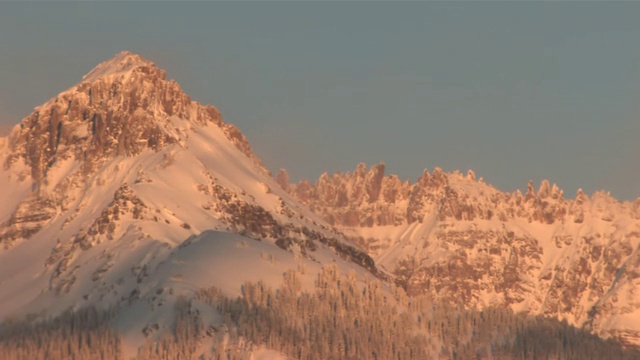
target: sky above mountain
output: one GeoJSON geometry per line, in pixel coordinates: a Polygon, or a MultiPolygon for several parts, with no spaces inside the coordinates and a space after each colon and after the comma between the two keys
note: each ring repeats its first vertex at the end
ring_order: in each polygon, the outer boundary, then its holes
{"type": "Polygon", "coordinates": [[[543,177],[555,182],[571,197],[580,186],[589,193],[602,188],[623,199],[640,197],[640,144],[637,140],[640,128],[640,3],[628,2],[543,3],[469,2],[101,2],[1,2],[0,7],[0,128],[17,123],[37,106],[75,83],[97,64],[126,48],[156,62],[196,100],[218,106],[225,120],[239,126],[269,169],[287,168],[293,179],[317,178],[321,172],[350,171],[359,162],[385,162],[389,172],[415,180],[424,168],[467,171],[471,167],[488,182],[504,190],[524,189],[529,178],[538,184],[543,177]]]}

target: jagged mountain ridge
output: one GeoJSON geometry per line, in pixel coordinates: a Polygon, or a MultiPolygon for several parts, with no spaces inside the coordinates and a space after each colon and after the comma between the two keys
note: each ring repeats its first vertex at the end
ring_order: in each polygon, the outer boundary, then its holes
{"type": "Polygon", "coordinates": [[[313,211],[347,235],[374,258],[378,265],[393,273],[397,282],[411,293],[428,293],[434,296],[461,299],[470,306],[507,305],[517,311],[523,310],[567,320],[573,324],[587,328],[603,336],[615,336],[630,344],[640,343],[640,299],[635,290],[640,283],[640,199],[630,202],[620,202],[603,192],[596,192],[590,198],[580,189],[574,199],[565,199],[560,188],[544,179],[538,190],[531,181],[524,196],[519,190],[514,193],[502,192],[476,178],[472,170],[465,177],[458,172],[446,173],[437,167],[431,174],[426,169],[417,182],[401,181],[396,175],[384,175],[384,164],[373,165],[368,171],[365,164],[359,164],[353,173],[322,174],[314,184],[304,180],[296,184],[289,184],[287,171],[282,170],[275,176],[279,184],[313,211]]]}
{"type": "MultiPolygon", "coordinates": [[[[83,77],[82,81],[39,107],[19,125],[15,126],[9,137],[4,140],[3,167],[8,177],[30,187],[30,192],[14,206],[3,206],[3,244],[8,247],[16,236],[27,238],[40,229],[39,223],[51,220],[53,208],[58,207],[65,212],[73,200],[67,192],[71,188],[86,185],[89,181],[101,186],[109,179],[94,177],[106,168],[106,164],[121,159],[125,162],[145,152],[154,153],[154,157],[162,156],[160,167],[170,167],[176,161],[175,157],[186,150],[209,152],[216,157],[232,161],[234,165],[224,169],[219,163],[206,164],[199,161],[205,167],[201,181],[194,185],[199,193],[214,197],[220,202],[228,203],[232,198],[243,197],[262,205],[272,206],[271,202],[264,204],[247,193],[257,190],[262,193],[272,194],[271,188],[286,198],[277,198],[278,211],[290,219],[298,215],[299,210],[288,208],[287,203],[292,201],[276,186],[272,186],[268,171],[253,153],[245,136],[234,126],[223,121],[217,109],[209,105],[202,105],[190,99],[174,80],[166,80],[166,72],[138,55],[125,51],[99,65],[83,77]],[[214,136],[224,135],[206,144],[191,144],[189,139],[200,135],[214,136]],[[239,182],[234,178],[221,185],[217,175],[230,178],[234,175],[250,175],[251,181],[239,182]],[[26,232],[11,233],[21,223],[34,223],[33,227],[25,226],[26,232]],[[58,169],[66,171],[65,178],[48,172],[58,169]],[[213,130],[217,134],[205,134],[204,129],[213,130]],[[216,175],[208,170],[221,170],[216,175]],[[228,149],[229,142],[236,149],[228,149]]],[[[134,205],[135,218],[141,218],[141,210],[135,206],[144,206],[125,182],[115,193],[110,205],[113,211],[103,214],[108,217],[117,216],[123,197],[134,205]]],[[[145,172],[145,164],[138,164],[133,185],[151,182],[145,172]]],[[[219,211],[241,211],[247,204],[235,204],[219,211]]],[[[214,204],[204,204],[203,208],[209,211],[214,204]]],[[[121,167],[116,163],[113,167],[117,173],[121,167]]],[[[261,210],[246,208],[253,214],[261,210]]],[[[301,216],[304,221],[308,214],[301,216]]]]}
{"type": "Polygon", "coordinates": [[[132,317],[141,321],[121,328],[132,333],[132,344],[140,343],[141,328],[171,320],[159,307],[182,296],[193,295],[199,288],[216,285],[235,297],[243,281],[271,279],[277,284],[285,270],[305,265],[312,279],[321,262],[337,261],[345,269],[377,271],[369,255],[342,241],[343,237],[281,189],[253,153],[244,135],[234,126],[224,122],[216,108],[192,101],[173,80],[167,80],[165,71],[136,54],[122,52],[92,70],[80,82],[37,108],[0,141],[0,188],[12,190],[2,194],[0,215],[0,318],[32,313],[52,316],[71,307],[93,306],[135,308],[132,317]],[[181,256],[196,248],[201,259],[190,263],[181,256]],[[207,257],[216,263],[213,269],[206,269],[207,257]]]}
{"type": "MultiPolygon", "coordinates": [[[[584,324],[585,304],[578,313],[558,308],[571,303],[571,286],[584,286],[571,278],[561,283],[555,274],[580,275],[571,264],[582,257],[566,257],[587,240],[558,237],[565,261],[547,261],[550,252],[523,223],[556,226],[556,215],[564,212],[565,219],[579,219],[577,202],[566,202],[557,188],[510,198],[485,184],[440,172],[425,173],[416,185],[385,174],[383,165],[368,170],[361,164],[353,175],[325,177],[319,184],[290,185],[284,172],[272,179],[235,126],[225,123],[215,107],[194,103],[165,72],[140,56],[124,51],[87,74],[80,83],[35,109],[8,137],[0,139],[0,187],[13,190],[3,195],[0,217],[0,317],[34,312],[50,316],[69,307],[92,305],[125,307],[119,329],[129,333],[132,345],[144,341],[142,329],[157,329],[169,322],[161,307],[183,295],[214,284],[233,296],[243,281],[268,279],[278,282],[284,270],[302,266],[309,268],[308,282],[322,263],[338,262],[341,269],[369,270],[380,277],[376,264],[380,264],[411,292],[426,291],[436,296],[457,296],[472,305],[506,304],[518,309],[561,317],[574,316],[573,323],[584,324]],[[568,303],[549,301],[548,312],[535,301],[525,304],[518,302],[542,267],[538,262],[575,269],[552,272],[555,291],[568,303]],[[523,205],[510,212],[503,205],[513,201],[523,205]],[[498,218],[518,222],[505,230],[498,218]],[[489,253],[489,257],[470,257],[479,252],[489,253]],[[125,318],[139,319],[134,327],[125,318]],[[486,245],[477,239],[495,241],[486,245]],[[476,202],[487,195],[490,201],[476,202]],[[344,239],[348,237],[361,251],[344,239]],[[486,276],[491,282],[478,281],[486,276]]],[[[597,311],[589,318],[594,330],[603,335],[625,335],[630,343],[638,337],[634,327],[617,320],[604,324],[612,309],[623,311],[613,301],[615,290],[598,297],[597,311]]],[[[603,232],[600,239],[587,241],[603,247],[596,257],[609,266],[597,286],[611,285],[610,274],[619,272],[621,261],[632,265],[626,250],[636,242],[632,238],[607,256],[603,236],[620,236],[603,232]]],[[[582,211],[588,220],[594,206],[609,209],[608,200],[595,206],[591,199],[582,211]]],[[[637,211],[635,204],[624,203],[621,208],[637,211]]],[[[615,286],[633,286],[624,279],[615,286]]],[[[634,319],[623,312],[621,319],[634,319]]]]}

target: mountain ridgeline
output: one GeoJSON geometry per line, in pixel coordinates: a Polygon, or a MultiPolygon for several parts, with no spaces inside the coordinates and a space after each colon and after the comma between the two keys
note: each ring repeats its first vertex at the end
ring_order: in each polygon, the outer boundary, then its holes
{"type": "Polygon", "coordinates": [[[251,358],[269,355],[298,359],[517,358],[602,358],[607,354],[634,359],[636,350],[623,348],[640,344],[640,298],[635,291],[640,275],[640,202],[619,202],[602,191],[589,196],[579,191],[574,200],[566,199],[560,189],[545,180],[537,190],[531,182],[525,193],[504,193],[468,174],[425,171],[415,183],[385,173],[384,165],[358,166],[353,173],[324,174],[315,182],[291,183],[284,169],[272,178],[237,127],[225,122],[215,107],[195,102],[154,63],[125,50],[94,68],[77,84],[38,107],[0,141],[0,188],[7,189],[0,202],[0,304],[0,358],[251,358]],[[545,331],[555,335],[543,340],[545,331]]]}
{"type": "Polygon", "coordinates": [[[384,175],[384,164],[374,165],[369,170],[362,163],[351,173],[323,174],[314,184],[304,180],[296,184],[289,184],[287,172],[283,169],[274,177],[285,190],[346,235],[374,258],[377,264],[391,272],[397,283],[402,285],[409,293],[461,299],[467,304],[481,307],[498,304],[510,307],[515,310],[565,319],[603,335],[614,335],[634,344],[640,335],[640,328],[618,328],[614,319],[633,322],[640,307],[635,289],[638,284],[640,257],[640,199],[630,202],[620,202],[603,192],[597,192],[590,197],[579,189],[574,199],[567,199],[556,185],[543,180],[538,190],[530,181],[525,194],[502,192],[476,178],[472,170],[465,176],[457,172],[447,174],[437,167],[431,174],[427,171],[414,183],[403,181],[394,175],[384,175]]]}

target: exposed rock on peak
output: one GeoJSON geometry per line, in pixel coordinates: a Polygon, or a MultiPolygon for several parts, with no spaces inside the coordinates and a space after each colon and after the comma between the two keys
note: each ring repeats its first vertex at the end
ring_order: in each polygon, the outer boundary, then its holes
{"type": "Polygon", "coordinates": [[[164,71],[156,67],[154,63],[141,57],[140,55],[132,53],[128,51],[121,51],[112,58],[99,64],[82,78],[82,82],[92,82],[100,80],[113,80],[131,73],[135,71],[139,71],[159,74],[163,80],[166,75],[164,71]]]}
{"type": "Polygon", "coordinates": [[[186,95],[175,81],[166,79],[165,71],[158,68],[151,62],[129,52],[121,52],[111,59],[100,64],[85,76],[81,82],[39,106],[14,129],[8,138],[0,138],[0,162],[7,181],[15,176],[25,194],[23,198],[18,197],[7,203],[0,216],[0,242],[9,247],[15,240],[30,238],[42,229],[60,213],[64,213],[80,198],[73,195],[74,190],[95,188],[107,182],[106,177],[121,172],[120,165],[110,167],[109,164],[125,162],[145,152],[151,156],[163,151],[163,167],[171,165],[175,153],[181,150],[188,152],[194,138],[199,139],[195,144],[201,144],[203,136],[216,144],[207,144],[204,151],[218,149],[239,166],[245,166],[243,154],[249,161],[248,173],[255,172],[267,177],[268,172],[253,153],[246,138],[235,126],[225,123],[215,107],[199,104],[186,95]]]}
{"type": "MultiPolygon", "coordinates": [[[[348,243],[344,237],[281,190],[253,154],[245,137],[237,128],[224,122],[215,108],[192,101],[174,81],[166,79],[164,71],[135,54],[124,52],[96,67],[79,83],[38,107],[15,128],[10,137],[0,139],[0,188],[5,190],[0,199],[0,319],[8,315],[34,313],[53,316],[71,306],[128,306],[149,292],[154,309],[162,305],[155,288],[157,280],[195,283],[172,271],[166,278],[160,264],[173,268],[187,262],[211,268],[211,258],[193,253],[179,264],[170,259],[174,254],[200,241],[221,259],[229,257],[231,271],[248,270],[228,285],[235,292],[247,276],[262,276],[262,270],[253,271],[253,259],[219,252],[219,243],[228,242],[230,254],[238,254],[254,247],[247,240],[260,240],[257,261],[268,261],[278,282],[285,270],[305,262],[313,265],[338,261],[350,267],[365,268],[381,278],[373,261],[367,254],[348,243]],[[245,259],[241,266],[236,257],[245,259]]],[[[209,277],[187,270],[185,276],[209,282],[209,277]]],[[[186,291],[197,291],[204,283],[186,291]]]]}
{"type": "MultiPolygon", "coordinates": [[[[399,180],[396,175],[384,175],[384,164],[374,165],[368,171],[365,164],[359,164],[352,173],[324,174],[313,184],[305,180],[296,185],[283,183],[289,178],[282,175],[278,179],[283,188],[292,194],[333,225],[354,226],[367,226],[421,223],[426,216],[435,215],[440,219],[469,220],[490,220],[494,218],[501,222],[506,222],[519,218],[526,221],[547,224],[562,223],[569,221],[580,223],[584,220],[582,204],[590,198],[579,190],[575,200],[565,199],[562,189],[546,180],[542,180],[539,189],[535,188],[533,181],[529,181],[525,195],[519,190],[513,193],[502,192],[476,178],[472,170],[465,176],[458,172],[448,173],[437,167],[430,173],[426,168],[415,183],[399,180]]],[[[595,209],[601,218],[607,219],[611,217],[609,208],[627,209],[606,193],[596,192],[593,197],[595,209]]]]}
{"type": "Polygon", "coordinates": [[[4,165],[9,167],[21,157],[31,169],[31,177],[36,184],[46,177],[47,169],[56,162],[70,158],[82,161],[86,170],[90,172],[102,159],[120,155],[131,156],[138,154],[146,149],[157,150],[169,144],[183,143],[195,127],[212,124],[220,127],[239,150],[266,171],[252,151],[247,140],[236,127],[223,121],[217,109],[209,105],[202,105],[190,99],[175,81],[166,79],[166,72],[138,55],[123,50],[111,59],[100,64],[83,77],[82,81],[34,110],[11,135],[9,141],[11,152],[4,165]]]}
{"type": "Polygon", "coordinates": [[[575,200],[565,199],[561,188],[547,180],[542,180],[538,189],[529,181],[524,196],[520,190],[511,194],[500,191],[476,178],[472,170],[465,176],[457,172],[447,173],[436,167],[431,173],[426,169],[415,183],[403,182],[394,175],[384,176],[384,165],[373,166],[367,172],[365,165],[359,164],[353,173],[324,175],[314,184],[305,181],[285,187],[320,216],[348,235],[373,257],[378,264],[394,274],[397,282],[411,293],[428,293],[434,296],[461,299],[470,306],[505,305],[517,310],[567,319],[574,325],[587,327],[600,335],[615,336],[629,343],[640,343],[640,328],[636,326],[618,325],[606,319],[615,318],[631,325],[638,307],[637,296],[632,295],[638,277],[636,267],[640,254],[638,224],[636,219],[640,218],[640,199],[633,202],[619,202],[604,192],[596,192],[590,197],[578,190],[575,200]],[[615,305],[619,299],[634,299],[624,306],[615,305]]]}
{"type": "MultiPolygon", "coordinates": [[[[544,179],[537,190],[531,180],[525,192],[504,193],[476,178],[475,173],[444,172],[441,168],[424,171],[414,184],[385,173],[385,165],[358,164],[352,173],[322,174],[317,181],[290,184],[287,172],[280,169],[274,181],[260,165],[240,130],[222,120],[216,108],[192,101],[174,80],[167,80],[165,71],[136,54],[122,52],[90,71],[81,82],[39,107],[0,142],[0,188],[9,188],[0,208],[0,255],[5,255],[0,262],[0,304],[0,315],[11,314],[25,305],[43,309],[62,297],[73,300],[58,308],[105,299],[105,304],[130,304],[146,293],[152,304],[165,291],[152,291],[159,278],[150,278],[163,264],[169,269],[190,261],[173,261],[172,255],[199,242],[219,243],[221,239],[192,236],[212,228],[264,241],[260,249],[279,248],[292,252],[291,265],[306,257],[315,264],[340,259],[362,266],[381,278],[392,279],[410,293],[427,293],[435,297],[453,298],[470,306],[504,305],[516,310],[562,318],[602,335],[619,337],[631,343],[640,343],[638,286],[640,282],[640,201],[621,203],[602,191],[588,197],[579,189],[575,200],[565,199],[559,187],[544,179]]],[[[182,272],[165,271],[172,276],[169,284],[197,284],[183,278],[182,272]]],[[[275,269],[280,260],[266,252],[259,256],[275,269]]],[[[244,252],[248,248],[244,240],[233,247],[244,252]]]]}

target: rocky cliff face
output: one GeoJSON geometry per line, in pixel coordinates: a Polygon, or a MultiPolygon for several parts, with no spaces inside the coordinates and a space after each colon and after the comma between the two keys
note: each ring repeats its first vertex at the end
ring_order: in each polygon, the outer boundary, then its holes
{"type": "Polygon", "coordinates": [[[233,125],[224,123],[217,109],[209,105],[201,105],[191,100],[174,80],[167,80],[165,71],[137,55],[125,51],[118,54],[113,58],[99,65],[86,75],[79,84],[63,92],[43,105],[38,107],[11,132],[9,139],[10,154],[5,161],[4,167],[9,167],[20,157],[30,167],[32,180],[37,183],[46,179],[47,169],[57,162],[70,158],[81,161],[87,172],[91,172],[103,159],[116,156],[134,156],[147,149],[156,151],[170,144],[184,142],[188,136],[188,130],[177,125],[177,119],[188,121],[192,126],[213,124],[223,129],[228,138],[247,156],[259,163],[245,138],[233,125]]]}
{"type": "Polygon", "coordinates": [[[244,135],[234,126],[224,122],[215,107],[192,102],[175,81],[167,80],[165,72],[138,55],[123,52],[93,69],[81,82],[40,106],[12,130],[8,138],[0,138],[0,188],[8,189],[0,203],[0,311],[0,317],[22,312],[61,311],[72,305],[127,305],[154,285],[142,285],[160,264],[202,232],[230,234],[210,237],[254,239],[264,243],[263,248],[305,259],[327,258],[340,259],[377,274],[374,262],[367,254],[350,244],[338,233],[281,189],[253,153],[244,135]]]}
{"type": "MultiPolygon", "coordinates": [[[[286,170],[282,170],[276,175],[276,179],[281,186],[331,223],[335,225],[364,227],[409,224],[423,221],[426,215],[436,214],[440,220],[450,219],[467,221],[496,219],[503,222],[518,218],[533,222],[551,224],[567,220],[579,223],[583,221],[584,212],[581,207],[585,198],[583,191],[578,192],[576,202],[563,199],[563,193],[555,184],[551,186],[547,180],[543,181],[538,192],[530,181],[525,195],[518,191],[512,194],[501,192],[492,187],[475,180],[475,175],[471,170],[466,177],[458,173],[447,174],[437,167],[432,174],[425,170],[416,183],[412,184],[408,181],[402,181],[395,175],[384,175],[385,168],[384,164],[373,165],[368,171],[365,164],[359,164],[353,173],[339,173],[332,175],[325,173],[313,184],[305,180],[297,184],[288,184],[286,170]]],[[[605,219],[612,216],[605,209],[601,215],[605,219]]]]}
{"type": "Polygon", "coordinates": [[[70,191],[87,185],[87,181],[109,160],[118,157],[133,157],[147,150],[157,152],[174,143],[184,148],[191,132],[198,127],[211,125],[219,128],[232,143],[264,173],[268,172],[253,153],[246,139],[235,126],[225,123],[215,107],[208,105],[202,105],[190,99],[175,81],[166,79],[166,72],[138,55],[123,51],[113,58],[100,64],[82,78],[81,82],[40,106],[19,125],[15,127],[6,141],[3,165],[6,172],[19,167],[16,163],[25,164],[29,174],[22,174],[22,180],[31,182],[34,192],[24,201],[20,203],[12,216],[0,224],[0,241],[7,246],[16,238],[28,238],[39,230],[56,212],[56,207],[63,212],[73,200],[68,195],[70,191]],[[58,182],[47,174],[51,168],[67,161],[74,161],[81,170],[58,182]]]}
{"type": "Polygon", "coordinates": [[[640,283],[638,266],[640,239],[640,199],[633,202],[619,202],[603,192],[598,192],[589,197],[580,190],[574,199],[565,199],[560,188],[544,180],[537,190],[530,181],[526,192],[504,193],[476,179],[474,174],[446,173],[437,167],[431,174],[427,171],[413,184],[399,179],[394,175],[384,176],[384,164],[375,165],[368,169],[361,163],[352,173],[328,175],[324,174],[314,183],[285,184],[282,180],[289,178],[283,170],[277,177],[284,188],[328,222],[347,234],[395,277],[396,281],[412,293],[429,293],[434,296],[461,299],[470,306],[507,305],[514,309],[566,319],[575,325],[587,327],[604,336],[617,336],[630,343],[640,343],[640,328],[637,315],[640,311],[640,297],[635,290],[640,283]]]}
{"type": "MultiPolygon", "coordinates": [[[[224,122],[215,108],[193,102],[164,71],[135,54],[123,52],[89,72],[80,83],[35,109],[7,138],[0,138],[0,188],[6,189],[0,212],[0,317],[19,311],[40,311],[55,302],[61,311],[73,304],[103,303],[108,306],[132,302],[146,292],[152,295],[153,284],[144,284],[154,270],[197,235],[210,229],[239,234],[288,251],[311,262],[341,258],[365,268],[379,277],[393,279],[410,293],[425,293],[463,301],[470,306],[504,305],[519,310],[561,318],[605,336],[616,336],[630,343],[640,344],[640,298],[636,290],[640,282],[640,200],[622,203],[601,192],[588,196],[579,190],[575,199],[566,199],[559,188],[545,180],[537,190],[531,182],[524,193],[504,193],[467,174],[425,171],[415,184],[385,173],[384,165],[358,166],[353,173],[322,175],[318,181],[290,184],[285,170],[272,179],[237,128],[224,122]]],[[[168,274],[178,283],[183,274],[168,274]]],[[[164,263],[166,268],[181,264],[164,263]]]]}

